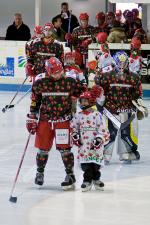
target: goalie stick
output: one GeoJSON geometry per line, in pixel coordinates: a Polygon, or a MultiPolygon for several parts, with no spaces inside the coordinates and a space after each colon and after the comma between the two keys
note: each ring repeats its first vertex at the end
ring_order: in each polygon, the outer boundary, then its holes
{"type": "Polygon", "coordinates": [[[104,115],[114,123],[117,127],[117,128],[121,130],[125,128],[132,122],[135,117],[135,114],[132,114],[129,119],[122,123],[108,110],[104,107],[100,106],[101,105],[96,104],[97,108],[100,112],[102,111],[104,115]]]}

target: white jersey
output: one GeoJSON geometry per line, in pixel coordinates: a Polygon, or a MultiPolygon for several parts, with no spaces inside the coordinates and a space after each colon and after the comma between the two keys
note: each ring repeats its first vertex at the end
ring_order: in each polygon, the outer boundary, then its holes
{"type": "Polygon", "coordinates": [[[90,163],[92,162],[100,165],[103,158],[103,153],[104,147],[103,147],[109,140],[109,132],[106,126],[105,121],[101,114],[97,111],[91,108],[87,110],[76,113],[72,121],[71,127],[73,128],[73,132],[78,132],[80,135],[82,145],[78,150],[78,155],[77,157],[80,163],[90,163]],[[96,149],[96,150],[91,149],[93,140],[97,137],[100,137],[103,141],[103,143],[100,148],[96,149]]]}

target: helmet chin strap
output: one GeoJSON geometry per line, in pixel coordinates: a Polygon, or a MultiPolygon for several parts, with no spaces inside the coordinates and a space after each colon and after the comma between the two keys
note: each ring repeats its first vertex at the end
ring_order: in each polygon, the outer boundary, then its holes
{"type": "Polygon", "coordinates": [[[91,105],[86,106],[80,105],[80,108],[83,110],[87,110],[85,109],[91,108],[91,105]]]}

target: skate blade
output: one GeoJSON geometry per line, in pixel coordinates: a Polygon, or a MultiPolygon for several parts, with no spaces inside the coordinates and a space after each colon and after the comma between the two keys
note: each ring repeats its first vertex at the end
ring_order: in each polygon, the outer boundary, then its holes
{"type": "Polygon", "coordinates": [[[74,190],[75,188],[75,184],[71,184],[73,185],[66,186],[62,186],[62,189],[65,191],[74,190]]]}
{"type": "Polygon", "coordinates": [[[104,191],[104,187],[95,187],[95,190],[102,191],[104,191]]]}
{"type": "Polygon", "coordinates": [[[82,192],[86,192],[91,190],[92,186],[93,185],[90,186],[86,188],[81,188],[82,192]]]}
{"type": "Polygon", "coordinates": [[[132,161],[130,160],[123,160],[123,164],[126,165],[131,165],[132,163],[132,161]]]}

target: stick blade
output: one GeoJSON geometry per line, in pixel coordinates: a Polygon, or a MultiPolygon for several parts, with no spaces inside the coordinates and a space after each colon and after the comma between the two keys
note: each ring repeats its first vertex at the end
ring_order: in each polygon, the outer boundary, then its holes
{"type": "Polygon", "coordinates": [[[5,108],[9,108],[7,109],[12,108],[14,107],[13,103],[12,105],[6,105],[5,108]]]}
{"type": "Polygon", "coordinates": [[[17,197],[10,196],[9,201],[13,203],[16,203],[17,201],[17,197]]]}

